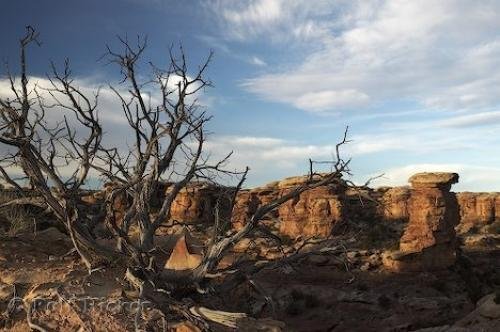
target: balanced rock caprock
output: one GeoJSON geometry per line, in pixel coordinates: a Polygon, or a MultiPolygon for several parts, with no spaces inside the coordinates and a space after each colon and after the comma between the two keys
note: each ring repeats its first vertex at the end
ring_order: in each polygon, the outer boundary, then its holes
{"type": "Polygon", "coordinates": [[[419,173],[412,176],[409,180],[412,186],[411,194],[408,204],[409,221],[404,233],[400,240],[399,250],[385,253],[383,261],[385,266],[391,270],[403,272],[435,270],[448,268],[456,262],[456,248],[457,244],[455,230],[460,218],[456,194],[450,191],[451,185],[458,182],[459,175],[455,173],[419,173]]]}

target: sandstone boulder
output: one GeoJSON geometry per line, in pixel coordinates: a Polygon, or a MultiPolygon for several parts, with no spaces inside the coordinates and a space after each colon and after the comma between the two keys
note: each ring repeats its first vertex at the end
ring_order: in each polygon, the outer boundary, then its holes
{"type": "Polygon", "coordinates": [[[409,181],[413,188],[441,188],[449,190],[452,184],[458,183],[459,176],[457,173],[435,172],[421,172],[423,173],[418,173],[410,177],[409,181]]]}
{"type": "Polygon", "coordinates": [[[476,306],[476,309],[454,324],[453,327],[460,328],[467,328],[467,331],[500,331],[500,309],[499,298],[497,294],[493,293],[485,296],[479,300],[476,306]]]}
{"type": "Polygon", "coordinates": [[[193,269],[199,266],[201,262],[202,256],[198,254],[191,253],[188,248],[187,235],[183,234],[177,241],[170,256],[165,265],[165,269],[176,270],[188,270],[193,269]]]}
{"type": "Polygon", "coordinates": [[[176,324],[173,326],[174,332],[201,332],[201,329],[196,326],[192,323],[188,321],[184,321],[176,324]]]}

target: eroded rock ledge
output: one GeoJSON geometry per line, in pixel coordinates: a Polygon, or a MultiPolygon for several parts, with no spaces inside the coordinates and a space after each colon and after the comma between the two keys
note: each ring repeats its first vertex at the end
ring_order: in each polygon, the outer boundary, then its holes
{"type": "MultiPolygon", "coordinates": [[[[269,222],[276,226],[280,233],[293,238],[300,236],[327,236],[339,221],[375,221],[379,220],[390,221],[408,221],[412,192],[420,187],[446,180],[441,173],[434,173],[412,178],[413,186],[369,188],[357,188],[357,190],[328,186],[317,188],[303,194],[297,199],[289,202],[267,216],[269,222]]],[[[204,183],[194,183],[180,192],[172,207],[172,219],[187,223],[204,223],[208,225],[213,222],[215,206],[218,200],[221,207],[220,212],[229,216],[225,202],[232,189],[204,183]]],[[[463,192],[455,194],[459,211],[457,233],[465,233],[471,230],[494,226],[496,221],[500,221],[500,192],[484,193],[463,192]]],[[[307,179],[303,176],[297,176],[270,183],[260,187],[243,190],[238,194],[231,222],[234,228],[240,228],[259,206],[273,200],[307,179]]],[[[104,189],[85,199],[90,206],[103,200],[106,192],[112,187],[108,184],[104,189]]],[[[119,220],[127,204],[127,197],[118,197],[114,205],[119,220]]],[[[160,204],[169,188],[169,184],[164,184],[158,194],[155,204],[160,204]]],[[[4,189],[5,195],[11,195],[9,189],[4,189]]]]}

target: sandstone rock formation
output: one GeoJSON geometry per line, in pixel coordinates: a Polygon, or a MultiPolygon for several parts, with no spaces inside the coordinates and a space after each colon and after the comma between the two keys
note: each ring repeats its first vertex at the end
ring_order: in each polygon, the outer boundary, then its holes
{"type": "MultiPolygon", "coordinates": [[[[330,235],[334,225],[343,218],[343,200],[345,188],[331,185],[313,189],[302,194],[294,200],[290,200],[268,215],[267,218],[276,220],[279,224],[279,229],[280,233],[291,237],[306,236],[320,236],[325,237],[330,235]]],[[[237,197],[237,201],[233,213],[233,226],[237,228],[241,227],[247,221],[260,205],[268,203],[293,189],[309,179],[305,176],[299,176],[284,179],[278,182],[274,182],[262,187],[240,192],[237,197]]]]}
{"type": "Polygon", "coordinates": [[[389,188],[383,191],[382,197],[380,199],[380,208],[379,206],[380,213],[383,219],[388,220],[408,220],[408,207],[411,191],[408,186],[399,187],[389,188]]]}
{"type": "MultiPolygon", "coordinates": [[[[326,237],[330,235],[335,224],[343,219],[342,200],[343,188],[339,188],[335,186],[324,186],[303,193],[295,200],[291,200],[280,206],[278,211],[280,222],[280,232],[285,235],[292,237],[305,236],[317,236],[326,237]]],[[[284,193],[292,189],[282,189],[284,193]]]]}
{"type": "Polygon", "coordinates": [[[500,213],[500,195],[493,193],[481,193],[463,192],[456,195],[460,208],[460,217],[461,221],[457,231],[464,233],[476,226],[481,227],[494,222],[500,213]]]}
{"type": "MultiPolygon", "coordinates": [[[[232,223],[234,228],[238,229],[242,227],[255,212],[260,205],[266,204],[277,198],[280,194],[280,190],[278,187],[279,182],[275,181],[264,186],[255,188],[248,190],[242,190],[238,193],[234,208],[233,207],[232,223]]],[[[273,211],[265,218],[270,219],[278,219],[278,211],[273,211]]]]}
{"type": "MultiPolygon", "coordinates": [[[[213,223],[217,201],[219,201],[219,211],[222,215],[223,218],[227,216],[228,205],[231,193],[234,189],[201,182],[192,184],[180,191],[173,203],[171,211],[171,218],[178,221],[185,222],[190,222],[213,223]]],[[[166,191],[171,190],[167,187],[166,191]]]]}
{"type": "MultiPolygon", "coordinates": [[[[267,216],[266,222],[278,228],[282,234],[294,237],[301,236],[327,236],[331,231],[335,223],[342,219],[359,221],[364,220],[407,221],[409,217],[410,196],[413,189],[407,186],[400,187],[362,188],[342,190],[326,187],[315,189],[302,195],[297,200],[289,202],[267,216]]],[[[193,222],[209,224],[213,223],[215,206],[219,200],[220,212],[225,220],[229,220],[228,204],[233,188],[198,182],[190,184],[187,188],[181,191],[173,204],[171,218],[181,222],[193,222]]],[[[460,210],[460,223],[455,230],[460,233],[465,233],[472,229],[479,229],[500,220],[500,193],[478,193],[464,192],[456,194],[460,210]]],[[[289,190],[307,180],[306,176],[296,176],[273,182],[261,187],[241,191],[238,195],[231,220],[233,228],[239,229],[253,214],[258,206],[270,202],[289,190]]],[[[101,203],[112,188],[112,184],[107,183],[103,190],[82,198],[90,208],[101,203]]],[[[114,201],[115,216],[119,224],[129,201],[125,195],[120,195],[114,201]]],[[[171,187],[170,183],[164,183],[159,186],[158,196],[151,205],[158,207],[171,187]]]]}
{"type": "Polygon", "coordinates": [[[192,253],[190,251],[188,248],[188,243],[186,239],[187,235],[183,234],[184,235],[180,236],[175,245],[170,256],[165,265],[165,269],[178,270],[187,270],[196,268],[201,262],[201,255],[192,253]]]}
{"type": "Polygon", "coordinates": [[[458,182],[458,173],[420,173],[413,176],[409,180],[413,188],[408,204],[409,222],[401,239],[399,251],[386,256],[385,263],[389,268],[400,271],[414,271],[440,269],[453,265],[456,259],[456,237],[454,228],[459,220],[459,211],[455,194],[450,192],[451,184],[458,182]]]}

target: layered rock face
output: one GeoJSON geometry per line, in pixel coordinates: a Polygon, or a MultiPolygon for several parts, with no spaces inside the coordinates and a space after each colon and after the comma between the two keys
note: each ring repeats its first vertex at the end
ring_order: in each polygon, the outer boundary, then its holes
{"type": "Polygon", "coordinates": [[[459,220],[459,209],[456,197],[450,190],[452,184],[458,182],[458,173],[420,173],[413,176],[409,180],[413,188],[408,203],[409,222],[400,241],[400,250],[386,257],[385,262],[389,268],[400,271],[420,271],[445,268],[453,265],[456,259],[456,240],[455,227],[459,220]]]}
{"type": "MultiPolygon", "coordinates": [[[[409,208],[410,196],[413,189],[408,186],[400,187],[383,187],[366,191],[366,195],[378,203],[378,206],[374,209],[370,204],[360,203],[357,193],[348,194],[349,202],[348,213],[349,219],[357,220],[362,219],[382,219],[386,221],[408,221],[409,217],[409,208]]],[[[500,193],[461,192],[456,194],[459,207],[459,224],[456,229],[458,233],[465,233],[474,228],[480,229],[482,227],[500,220],[500,193]]]]}
{"type": "MultiPolygon", "coordinates": [[[[330,235],[336,223],[342,220],[343,216],[343,207],[342,200],[343,188],[339,188],[335,186],[326,186],[313,189],[309,191],[302,193],[297,199],[288,201],[279,207],[278,211],[280,222],[280,233],[291,237],[306,236],[315,236],[326,237],[330,235]]],[[[283,193],[286,193],[293,188],[283,188],[283,193]]]]}
{"type": "MultiPolygon", "coordinates": [[[[302,194],[298,199],[290,201],[268,215],[266,222],[278,228],[281,233],[290,237],[307,236],[328,236],[338,220],[367,220],[408,221],[412,192],[417,189],[406,186],[402,187],[362,188],[348,190],[326,186],[302,194]]],[[[207,224],[213,223],[215,207],[219,201],[219,211],[225,220],[229,220],[228,204],[234,188],[222,187],[204,183],[193,183],[179,193],[173,204],[171,218],[181,222],[199,222],[207,224]]],[[[472,229],[479,229],[484,226],[500,220],[500,193],[477,193],[463,192],[456,195],[460,211],[458,233],[465,233],[472,229]]],[[[270,183],[262,187],[241,191],[238,195],[231,219],[233,228],[239,229],[255,212],[258,207],[271,201],[307,180],[303,175],[270,183]]],[[[118,224],[131,200],[123,194],[115,198],[114,207],[118,224]]],[[[112,184],[106,184],[104,190],[83,198],[89,206],[103,202],[105,196],[112,188],[112,184]]],[[[152,205],[156,207],[160,205],[171,188],[171,184],[166,183],[160,186],[158,194],[152,205]]]]}
{"type": "MultiPolygon", "coordinates": [[[[345,188],[331,185],[313,189],[302,194],[298,197],[285,203],[266,217],[279,221],[279,232],[284,235],[294,238],[300,236],[319,236],[326,237],[330,234],[335,224],[343,218],[343,201],[345,188]]],[[[255,212],[258,207],[271,201],[287,193],[306,181],[308,178],[304,176],[287,178],[279,182],[274,182],[262,187],[244,191],[238,194],[235,208],[233,211],[233,225],[237,228],[242,227],[255,212]]]]}
{"type": "Polygon", "coordinates": [[[500,219],[500,194],[494,193],[479,193],[464,192],[456,194],[460,208],[460,217],[461,221],[457,231],[464,233],[475,227],[481,227],[500,219]]]}
{"type": "Polygon", "coordinates": [[[411,192],[410,187],[404,186],[405,187],[383,188],[378,189],[381,193],[379,210],[379,214],[383,219],[388,220],[407,220],[409,215],[408,210],[409,201],[411,192]]]}
{"type": "MultiPolygon", "coordinates": [[[[217,202],[219,202],[219,211],[223,219],[227,219],[228,213],[228,207],[232,188],[221,187],[205,183],[195,183],[181,190],[174,201],[171,210],[171,217],[172,219],[184,222],[190,222],[213,223],[217,202]]],[[[171,190],[167,187],[166,191],[171,190]]]]}
{"type": "MultiPolygon", "coordinates": [[[[232,212],[232,224],[234,228],[239,229],[249,220],[256,211],[259,206],[270,202],[278,197],[280,193],[278,186],[278,182],[273,182],[263,187],[260,187],[249,190],[243,190],[238,193],[234,208],[232,212]]],[[[278,218],[278,212],[273,210],[266,218],[273,219],[278,218]]]]}
{"type": "MultiPolygon", "coordinates": [[[[228,208],[231,196],[235,189],[228,187],[223,187],[201,182],[190,184],[179,192],[171,207],[171,219],[181,222],[190,222],[213,223],[217,204],[222,218],[227,219],[229,214],[228,208]]],[[[119,224],[126,210],[131,205],[131,199],[124,194],[120,194],[114,199],[113,206],[116,218],[119,224]]],[[[113,183],[107,183],[102,191],[97,192],[92,195],[83,197],[83,201],[90,205],[102,203],[113,188],[113,183]]],[[[158,186],[158,193],[151,203],[153,209],[158,209],[171,189],[172,183],[163,183],[158,186]]]]}
{"type": "Polygon", "coordinates": [[[409,217],[409,222],[400,243],[400,249],[403,251],[419,251],[437,245],[445,244],[454,247],[455,243],[455,232],[454,228],[458,222],[459,218],[458,206],[456,196],[450,190],[452,184],[458,182],[458,174],[454,173],[420,173],[413,176],[409,180],[413,188],[408,205],[409,217]]]}

